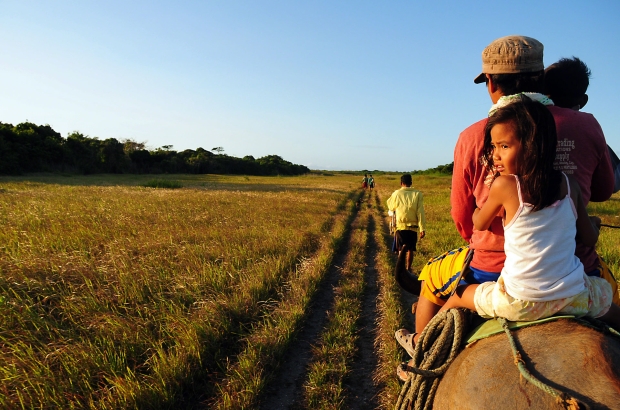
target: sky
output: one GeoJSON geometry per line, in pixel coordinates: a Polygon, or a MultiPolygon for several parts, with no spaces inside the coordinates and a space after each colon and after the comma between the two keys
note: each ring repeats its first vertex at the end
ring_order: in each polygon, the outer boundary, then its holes
{"type": "Polygon", "coordinates": [[[0,122],[14,124],[27,121],[51,127],[65,137],[76,130],[92,138],[143,141],[150,150],[169,145],[175,150],[222,147],[226,154],[237,157],[275,155],[316,170],[369,170],[402,171],[422,170],[453,162],[453,148],[461,130],[486,116],[492,102],[484,86],[472,83],[481,70],[481,51],[495,39],[512,33],[534,37],[544,44],[545,67],[563,57],[578,56],[592,69],[588,103],[583,110],[596,116],[606,135],[607,143],[620,153],[620,2],[616,0],[454,1],[433,0],[349,1],[327,0],[245,1],[39,0],[0,0],[0,122]]]}

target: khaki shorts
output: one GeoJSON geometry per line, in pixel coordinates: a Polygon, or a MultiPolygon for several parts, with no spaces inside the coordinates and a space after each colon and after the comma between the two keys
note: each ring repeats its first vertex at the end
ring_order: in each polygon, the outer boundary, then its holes
{"type": "Polygon", "coordinates": [[[512,297],[505,292],[503,279],[500,275],[498,282],[487,282],[479,285],[475,291],[474,302],[478,314],[485,318],[502,317],[512,321],[531,321],[559,314],[573,315],[577,317],[586,316],[597,318],[607,313],[611,305],[613,297],[611,285],[604,279],[597,277],[590,277],[584,274],[584,280],[586,288],[583,292],[571,297],[556,300],[540,302],[519,300],[512,297]]]}

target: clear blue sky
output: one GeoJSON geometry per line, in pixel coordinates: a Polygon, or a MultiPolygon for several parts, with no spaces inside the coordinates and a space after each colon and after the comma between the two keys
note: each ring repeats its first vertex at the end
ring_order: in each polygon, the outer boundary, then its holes
{"type": "Polygon", "coordinates": [[[404,171],[425,169],[452,162],[453,147],[460,131],[486,114],[491,102],[483,86],[472,82],[481,69],[481,52],[494,38],[516,33],[536,38],[545,45],[545,66],[562,57],[578,56],[590,66],[593,74],[589,90],[590,100],[584,111],[593,113],[601,124],[611,147],[620,152],[620,0],[478,1],[267,1],[178,1],[106,0],[52,1],[4,0],[0,3],[0,122],[15,124],[26,121],[50,125],[65,137],[74,130],[91,137],[125,139],[145,142],[150,149],[172,144],[174,150],[222,147],[228,155],[257,157],[272,154],[313,169],[384,170],[404,171]]]}

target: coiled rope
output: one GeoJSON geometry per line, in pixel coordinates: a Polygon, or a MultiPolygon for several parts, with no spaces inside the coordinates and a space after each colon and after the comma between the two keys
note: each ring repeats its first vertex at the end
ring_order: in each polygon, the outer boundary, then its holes
{"type": "Polygon", "coordinates": [[[425,328],[416,344],[412,361],[412,365],[402,365],[409,373],[409,377],[401,389],[395,408],[397,410],[415,410],[430,409],[441,377],[458,354],[467,328],[470,312],[463,309],[451,309],[436,315],[425,328]]]}
{"type": "MultiPolygon", "coordinates": [[[[412,361],[413,366],[407,365],[402,367],[411,374],[402,388],[395,407],[396,410],[421,410],[431,409],[435,394],[441,377],[459,353],[462,340],[467,329],[469,311],[461,309],[450,309],[435,316],[421,334],[416,344],[412,361]]],[[[505,318],[497,318],[508,338],[516,364],[522,376],[529,382],[554,397],[557,403],[570,410],[576,410],[580,408],[577,400],[566,393],[557,390],[535,378],[527,369],[505,318]]],[[[620,333],[602,322],[589,318],[582,318],[577,320],[585,325],[620,338],[620,333]]]]}

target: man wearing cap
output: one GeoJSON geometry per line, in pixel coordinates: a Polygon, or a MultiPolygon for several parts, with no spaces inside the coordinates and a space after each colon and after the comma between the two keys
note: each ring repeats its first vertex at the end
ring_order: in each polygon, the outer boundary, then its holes
{"type": "MultiPolygon", "coordinates": [[[[585,205],[590,201],[605,201],[612,195],[614,177],[604,135],[598,121],[590,114],[553,106],[553,102],[542,94],[544,73],[543,46],[539,41],[529,37],[514,35],[496,39],[482,51],[482,73],[473,80],[477,84],[485,84],[493,104],[489,112],[490,116],[499,108],[510,103],[514,95],[522,93],[546,105],[554,117],[558,138],[556,168],[574,177],[580,185],[585,205]]],[[[488,196],[493,174],[481,161],[484,139],[485,118],[466,128],[460,135],[454,150],[454,164],[451,195],[451,214],[460,234],[468,243],[473,253],[468,272],[463,280],[468,283],[478,283],[497,280],[505,261],[502,217],[498,215],[487,231],[478,231],[473,228],[472,216],[475,209],[482,207],[488,196]]],[[[444,303],[462,278],[463,253],[468,251],[466,247],[445,254],[429,262],[418,278],[424,281],[416,312],[416,331],[420,333],[444,303]]],[[[589,274],[598,268],[598,258],[594,250],[578,243],[576,252],[589,274]]],[[[416,333],[409,333],[405,328],[396,332],[396,339],[409,352],[417,340],[416,333]]]]}

